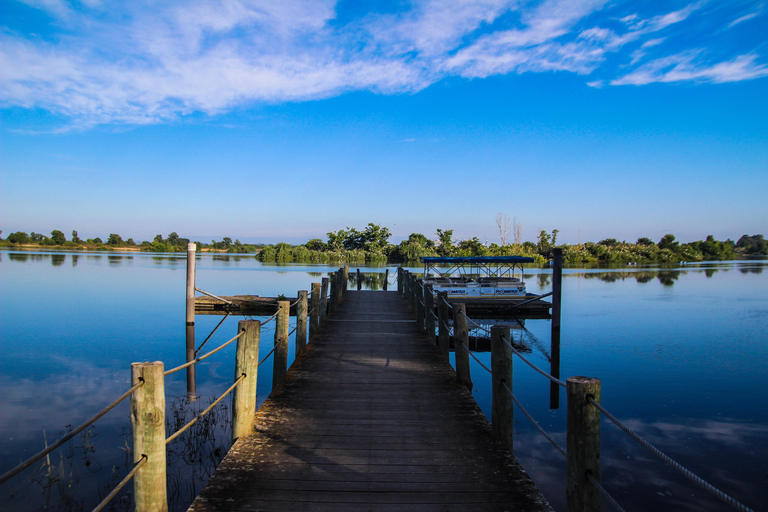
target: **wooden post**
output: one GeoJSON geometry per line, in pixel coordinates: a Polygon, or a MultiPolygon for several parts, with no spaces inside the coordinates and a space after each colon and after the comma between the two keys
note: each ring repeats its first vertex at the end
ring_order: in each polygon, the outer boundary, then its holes
{"type": "Polygon", "coordinates": [[[342,292],[342,298],[344,294],[345,295],[348,288],[348,282],[349,266],[345,266],[341,269],[342,271],[342,276],[343,274],[342,281],[343,279],[342,292]]]}
{"type": "Polygon", "coordinates": [[[321,315],[320,307],[321,297],[321,283],[312,283],[311,298],[311,310],[309,330],[309,338],[311,341],[319,328],[321,315]]]}
{"type": "MultiPolygon", "coordinates": [[[[550,368],[550,375],[558,379],[560,378],[560,329],[553,329],[552,332],[550,358],[551,363],[550,368]]],[[[559,409],[560,399],[559,401],[560,385],[554,382],[550,381],[550,409],[559,409]]]]}
{"type": "Polygon", "coordinates": [[[238,338],[237,343],[234,379],[239,379],[242,375],[246,375],[245,379],[233,390],[232,407],[232,443],[242,436],[246,436],[252,432],[256,408],[256,396],[261,322],[257,320],[240,320],[238,324],[238,333],[244,332],[245,334],[238,338]]]}
{"type": "Polygon", "coordinates": [[[332,314],[335,310],[338,303],[338,299],[340,294],[339,285],[339,276],[340,272],[338,270],[337,272],[331,273],[329,278],[330,292],[330,298],[328,302],[328,314],[332,314]]]}
{"type": "Polygon", "coordinates": [[[431,343],[435,343],[436,328],[436,324],[434,312],[434,300],[433,289],[431,285],[428,285],[423,287],[424,292],[425,326],[426,331],[431,343]]]}
{"type": "Polygon", "coordinates": [[[512,452],[514,441],[514,403],[504,386],[508,387],[511,392],[513,388],[513,352],[504,340],[505,339],[511,342],[510,328],[506,326],[491,326],[491,359],[492,381],[492,429],[495,437],[499,440],[512,452]]]}
{"type": "Polygon", "coordinates": [[[454,346],[457,381],[460,385],[464,385],[471,391],[473,387],[470,374],[470,357],[468,351],[468,326],[467,319],[465,315],[466,309],[465,304],[461,303],[453,303],[454,337],[454,346]]]}
{"type": "Polygon", "coordinates": [[[399,295],[403,295],[403,268],[401,267],[397,267],[397,291],[399,295]]]}
{"type": "Polygon", "coordinates": [[[589,472],[596,481],[601,482],[600,467],[600,412],[585,400],[589,396],[599,404],[601,399],[601,380],[594,378],[577,376],[566,379],[567,399],[567,464],[566,489],[568,512],[592,512],[601,510],[601,495],[598,489],[585,476],[589,472]]]}
{"type": "Polygon", "coordinates": [[[449,361],[450,342],[450,334],[448,325],[449,319],[449,308],[446,302],[447,300],[447,292],[438,292],[437,296],[438,320],[438,344],[440,352],[445,360],[445,361],[449,361]]]}
{"type": "Polygon", "coordinates": [[[417,312],[417,320],[419,325],[421,329],[426,330],[425,322],[426,316],[425,293],[423,283],[417,282],[416,290],[417,312]]]}
{"type": "Polygon", "coordinates": [[[168,511],[166,487],[166,452],[164,366],[161,361],[131,364],[131,384],[134,385],[141,381],[145,383],[131,395],[130,406],[133,435],[133,459],[135,464],[146,454],[147,462],[134,476],[134,495],[136,512],[164,512],[168,511]]]}
{"type": "Polygon", "coordinates": [[[308,292],[304,290],[298,292],[298,300],[296,308],[296,324],[295,347],[295,356],[298,357],[298,355],[302,353],[306,346],[307,340],[307,323],[308,301],[308,292]]]}
{"type": "MultiPolygon", "coordinates": [[[[187,323],[186,328],[186,363],[194,360],[196,356],[195,351],[196,342],[195,339],[195,326],[193,321],[192,324],[187,323]]],[[[196,400],[196,364],[192,364],[186,368],[187,392],[188,398],[192,401],[196,400]]]]}
{"type": "Polygon", "coordinates": [[[188,243],[187,250],[187,263],[186,286],[186,325],[194,325],[195,319],[195,290],[196,258],[196,243],[188,243]]]}
{"type": "Polygon", "coordinates": [[[327,316],[328,312],[328,303],[329,301],[327,296],[328,292],[329,283],[330,279],[325,277],[321,279],[321,291],[320,318],[319,316],[320,323],[324,322],[327,316]]]}
{"type": "Polygon", "coordinates": [[[362,290],[362,281],[360,269],[358,267],[357,272],[357,290],[360,291],[362,290]]]}
{"type": "Polygon", "coordinates": [[[385,271],[385,277],[383,285],[383,291],[388,291],[388,279],[389,271],[388,267],[385,271]]]}
{"type": "Polygon", "coordinates": [[[554,251],[553,265],[552,312],[552,319],[551,326],[553,331],[556,329],[560,329],[561,311],[562,285],[562,276],[563,256],[561,248],[555,248],[554,251]]]}
{"type": "Polygon", "coordinates": [[[276,321],[277,323],[274,337],[275,351],[273,355],[273,390],[284,384],[287,378],[288,345],[289,327],[290,301],[277,301],[280,308],[276,321]]]}

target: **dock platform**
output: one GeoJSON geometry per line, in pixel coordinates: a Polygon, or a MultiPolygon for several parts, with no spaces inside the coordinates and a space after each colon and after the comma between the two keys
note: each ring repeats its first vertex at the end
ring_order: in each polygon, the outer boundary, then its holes
{"type": "Polygon", "coordinates": [[[237,440],[188,511],[399,511],[543,511],[552,509],[510,452],[492,437],[490,424],[467,389],[457,384],[452,367],[444,360],[422,332],[397,292],[349,291],[289,370],[287,383],[272,393],[258,411],[253,434],[237,440]]]}

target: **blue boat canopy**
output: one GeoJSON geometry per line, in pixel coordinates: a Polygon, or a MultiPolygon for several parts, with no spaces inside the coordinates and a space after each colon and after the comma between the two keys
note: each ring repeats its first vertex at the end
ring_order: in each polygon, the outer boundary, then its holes
{"type": "Polygon", "coordinates": [[[516,256],[498,256],[494,257],[421,257],[421,262],[425,264],[495,264],[512,264],[533,263],[534,259],[530,257],[516,256]]]}

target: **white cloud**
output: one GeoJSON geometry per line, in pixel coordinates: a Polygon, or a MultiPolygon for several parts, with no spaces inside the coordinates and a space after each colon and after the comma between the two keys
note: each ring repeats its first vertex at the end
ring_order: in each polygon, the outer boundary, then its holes
{"type": "MultiPolygon", "coordinates": [[[[747,53],[719,63],[706,62],[706,51],[676,51],[671,55],[663,55],[661,43],[672,29],[703,10],[701,1],[672,12],[644,18],[635,13],[616,19],[602,13],[618,8],[604,0],[466,0],[447,2],[440,0],[415,0],[411,9],[387,15],[369,14],[341,24],[337,19],[335,0],[202,0],[194,3],[137,1],[106,6],[98,0],[74,3],[57,0],[24,0],[31,6],[43,10],[56,21],[53,34],[26,38],[6,27],[0,34],[1,106],[48,109],[81,122],[153,123],[198,111],[213,114],[252,103],[298,101],[327,97],[354,90],[369,90],[385,94],[415,92],[446,76],[481,77],[510,73],[562,71],[587,75],[601,67],[611,53],[627,61],[630,71],[621,77],[593,77],[588,86],[690,81],[723,82],[765,77],[765,65],[759,64],[757,53],[747,53]],[[652,50],[658,57],[636,68],[652,50]],[[618,52],[632,44],[623,56],[618,52]]],[[[731,22],[730,27],[754,16],[750,14],[731,22]]]]}
{"type": "Polygon", "coordinates": [[[736,19],[727,25],[729,29],[743,22],[754,18],[758,16],[762,13],[762,5],[761,9],[755,12],[750,13],[740,17],[736,19]]]}
{"type": "Polygon", "coordinates": [[[644,85],[652,83],[667,83],[691,81],[699,81],[717,83],[733,82],[758,78],[768,76],[768,66],[756,63],[756,55],[741,55],[729,61],[707,66],[696,62],[696,58],[702,52],[688,52],[653,60],[632,72],[611,82],[612,85],[644,85]]]}

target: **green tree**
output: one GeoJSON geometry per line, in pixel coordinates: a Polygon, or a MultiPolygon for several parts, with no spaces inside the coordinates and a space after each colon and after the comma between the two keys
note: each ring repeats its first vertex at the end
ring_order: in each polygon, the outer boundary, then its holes
{"type": "Polygon", "coordinates": [[[7,241],[11,243],[20,244],[29,243],[30,239],[29,235],[25,232],[14,232],[7,236],[7,241]]]}
{"type": "Polygon", "coordinates": [[[321,240],[317,238],[314,238],[309,240],[306,244],[304,244],[307,249],[311,251],[325,251],[328,246],[321,240]]]}
{"type": "Polygon", "coordinates": [[[541,230],[537,238],[537,249],[540,255],[547,255],[551,248],[550,236],[545,230],[541,230]]]}
{"type": "Polygon", "coordinates": [[[654,246],[655,244],[650,238],[644,237],[642,237],[637,240],[636,244],[642,246],[651,247],[649,246],[654,246]]]}
{"type": "Polygon", "coordinates": [[[77,243],[81,243],[82,241],[78,236],[78,232],[75,230],[73,230],[72,233],[72,242],[77,243]]]}
{"type": "Polygon", "coordinates": [[[438,254],[445,257],[450,255],[453,251],[453,239],[452,241],[453,230],[447,230],[437,229],[436,233],[438,238],[437,245],[438,245],[437,250],[438,254]]]}
{"type": "Polygon", "coordinates": [[[671,234],[665,234],[662,238],[658,244],[659,249],[668,249],[673,251],[677,250],[679,246],[679,242],[675,242],[675,236],[671,234]]]}
{"type": "Polygon", "coordinates": [[[59,230],[53,230],[51,233],[51,238],[56,245],[62,245],[67,241],[63,232],[59,230]]]}
{"type": "Polygon", "coordinates": [[[30,235],[30,240],[33,242],[42,242],[45,238],[45,236],[41,234],[33,232],[31,232],[30,235]]]}
{"type": "Polygon", "coordinates": [[[109,245],[115,246],[119,246],[124,244],[124,242],[119,234],[111,233],[108,238],[107,243],[109,245]]]}

